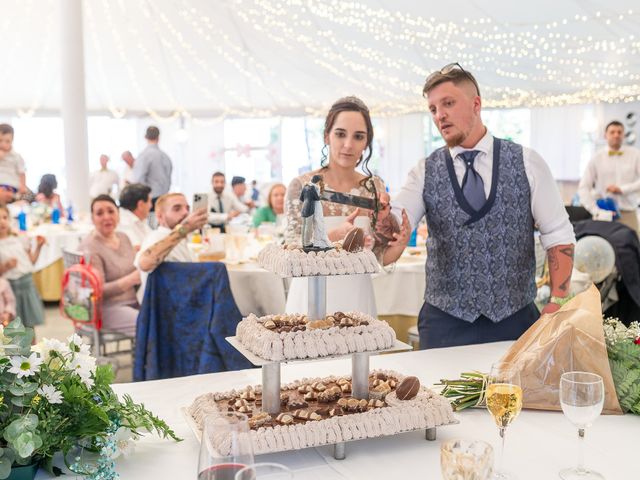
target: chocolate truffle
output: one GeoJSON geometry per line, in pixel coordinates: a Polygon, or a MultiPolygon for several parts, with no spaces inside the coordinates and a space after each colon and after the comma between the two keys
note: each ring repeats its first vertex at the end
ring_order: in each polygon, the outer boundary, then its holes
{"type": "Polygon", "coordinates": [[[418,378],[414,376],[408,376],[401,381],[396,390],[396,395],[399,400],[408,400],[413,399],[417,395],[420,388],[420,382],[418,378]]]}
{"type": "Polygon", "coordinates": [[[353,227],[346,235],[343,241],[343,247],[345,251],[352,252],[358,252],[364,248],[364,233],[363,229],[358,227],[353,227]]]}

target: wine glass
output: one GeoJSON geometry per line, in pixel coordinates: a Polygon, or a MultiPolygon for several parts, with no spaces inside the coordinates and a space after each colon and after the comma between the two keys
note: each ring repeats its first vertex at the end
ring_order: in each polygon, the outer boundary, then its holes
{"type": "Polygon", "coordinates": [[[487,380],[486,401],[487,407],[498,427],[501,440],[501,447],[497,467],[494,471],[492,478],[503,480],[516,478],[514,474],[503,470],[503,465],[505,437],[506,429],[518,416],[522,408],[523,397],[519,372],[515,364],[508,362],[500,362],[493,365],[487,380]]]}
{"type": "Polygon", "coordinates": [[[493,461],[493,449],[488,443],[481,441],[459,440],[451,440],[444,442],[441,446],[441,469],[444,480],[486,480],[491,476],[493,461]]]}
{"type": "Polygon", "coordinates": [[[235,480],[292,480],[294,476],[293,472],[285,466],[277,463],[255,463],[257,464],[250,465],[237,472],[235,476],[235,480]]]}
{"type": "Polygon", "coordinates": [[[236,473],[254,462],[254,458],[247,415],[236,412],[221,412],[210,414],[205,417],[198,464],[197,480],[234,480],[236,473]]]}
{"type": "Polygon", "coordinates": [[[584,440],[585,430],[600,416],[604,403],[604,386],[602,377],[596,374],[585,372],[568,372],[561,375],[560,386],[560,404],[566,418],[578,429],[579,445],[579,455],[577,467],[564,469],[559,473],[561,478],[566,480],[577,479],[586,480],[605,479],[600,473],[584,468],[584,440]]]}

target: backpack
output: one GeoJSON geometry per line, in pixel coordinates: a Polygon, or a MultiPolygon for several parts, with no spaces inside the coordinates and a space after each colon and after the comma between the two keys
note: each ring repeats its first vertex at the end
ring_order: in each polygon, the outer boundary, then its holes
{"type": "Polygon", "coordinates": [[[62,283],[62,294],[60,304],[60,312],[62,316],[74,322],[76,328],[81,325],[92,325],[99,331],[102,325],[102,314],[101,310],[103,291],[103,286],[101,278],[97,272],[89,265],[85,264],[84,259],[81,259],[80,263],[73,265],[64,272],[62,283]]]}

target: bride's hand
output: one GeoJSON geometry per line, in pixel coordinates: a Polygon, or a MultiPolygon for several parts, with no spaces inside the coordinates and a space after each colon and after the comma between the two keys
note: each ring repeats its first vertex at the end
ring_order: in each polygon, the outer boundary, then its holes
{"type": "Polygon", "coordinates": [[[328,232],[329,239],[332,241],[338,241],[343,239],[350,230],[354,228],[354,224],[356,217],[360,214],[360,209],[356,208],[345,220],[340,226],[333,229],[328,232]]]}
{"type": "Polygon", "coordinates": [[[375,244],[375,240],[373,236],[371,235],[366,234],[364,237],[364,248],[370,250],[372,250],[375,244]]]}

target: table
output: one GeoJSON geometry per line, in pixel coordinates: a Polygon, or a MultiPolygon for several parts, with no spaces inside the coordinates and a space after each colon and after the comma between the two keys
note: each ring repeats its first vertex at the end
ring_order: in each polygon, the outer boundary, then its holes
{"type": "Polygon", "coordinates": [[[62,249],[77,251],[81,241],[93,228],[92,224],[76,223],[71,225],[61,224],[42,224],[28,232],[28,236],[33,238],[39,235],[46,238],[46,243],[42,248],[38,259],[34,266],[34,282],[43,300],[48,301],[58,301],[61,297],[61,282],[64,270],[62,259],[62,249]]]}
{"type": "Polygon", "coordinates": [[[262,268],[255,262],[236,264],[226,262],[232,292],[238,308],[244,317],[252,313],[258,316],[284,313],[286,301],[286,280],[262,268]]]}
{"type": "MultiPolygon", "coordinates": [[[[488,441],[497,449],[499,445],[497,430],[489,414],[483,409],[463,411],[459,414],[460,424],[438,428],[436,442],[424,441],[424,432],[413,432],[391,437],[360,441],[347,444],[347,460],[337,461],[332,458],[333,449],[328,447],[261,456],[256,460],[283,463],[296,471],[296,480],[316,479],[320,480],[369,478],[373,479],[412,478],[420,471],[419,478],[440,479],[439,450],[441,441],[454,438],[468,438],[488,441]]],[[[227,390],[260,383],[260,370],[256,369],[131,384],[118,384],[113,387],[119,395],[127,393],[167,421],[184,441],[178,444],[152,436],[141,438],[132,457],[116,459],[116,467],[122,478],[127,480],[166,479],[194,479],[199,446],[179,409],[189,405],[195,397],[206,392],[227,390]]],[[[505,466],[517,472],[520,480],[537,480],[558,478],[557,472],[562,468],[574,465],[577,457],[577,431],[559,412],[523,411],[507,432],[505,466]]],[[[371,368],[387,368],[418,376],[426,386],[442,378],[453,378],[463,371],[474,369],[485,370],[505,352],[511,342],[448,348],[371,357],[371,368]]],[[[638,478],[636,462],[640,416],[602,416],[587,433],[586,458],[589,466],[601,472],[609,480],[622,480],[638,478]]],[[[350,362],[346,360],[332,360],[287,365],[282,367],[282,381],[286,382],[305,377],[350,372],[350,362]]],[[[43,473],[39,473],[38,480],[49,478],[43,473]]]]}

